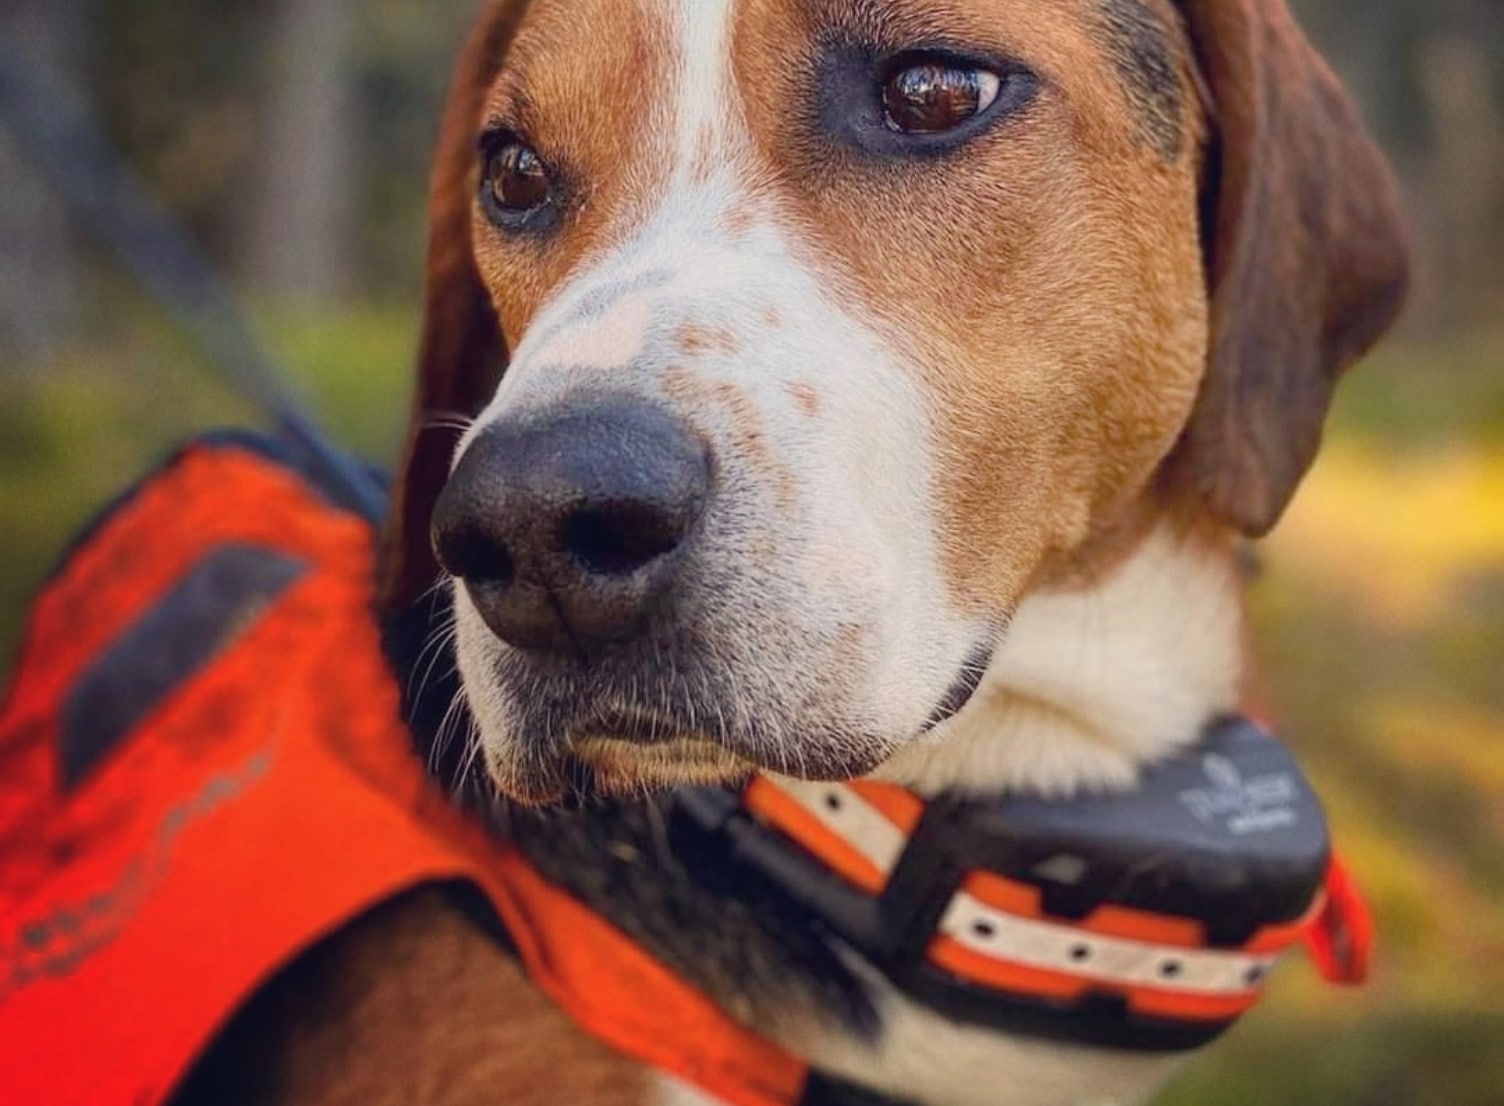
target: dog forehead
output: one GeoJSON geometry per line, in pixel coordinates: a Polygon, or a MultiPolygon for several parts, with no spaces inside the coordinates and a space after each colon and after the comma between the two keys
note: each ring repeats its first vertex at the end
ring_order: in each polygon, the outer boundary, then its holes
{"type": "Polygon", "coordinates": [[[493,95],[492,104],[516,96],[554,111],[574,106],[630,130],[658,120],[642,104],[677,99],[681,121],[686,107],[709,119],[729,107],[713,98],[748,71],[736,64],[736,55],[773,47],[789,55],[808,55],[808,41],[846,36],[856,39],[911,39],[914,46],[962,45],[973,36],[986,46],[1003,45],[1019,53],[1057,53],[1051,44],[1084,30],[1101,51],[1151,139],[1168,155],[1180,136],[1182,21],[1173,0],[530,0],[493,95]]]}
{"type": "MultiPolygon", "coordinates": [[[[509,122],[559,168],[572,196],[568,223],[546,248],[479,238],[480,264],[514,349],[543,307],[580,282],[589,285],[628,247],[634,266],[652,263],[682,279],[686,265],[703,275],[711,242],[749,253],[751,225],[781,241],[784,265],[796,262],[843,284],[866,313],[897,321],[903,335],[949,333],[942,320],[929,327],[902,275],[913,267],[885,265],[898,246],[947,269],[962,288],[987,289],[986,267],[1006,252],[1006,228],[1047,222],[1029,197],[1043,193],[1064,148],[1089,172],[1111,178],[1112,199],[1152,192],[1156,177],[1139,166],[1180,159],[1187,129],[1181,94],[1186,85],[1185,41],[1172,0],[533,0],[488,101],[493,124],[509,122]],[[859,44],[898,55],[911,47],[1014,59],[1037,69],[1055,107],[1014,144],[993,144],[947,169],[944,181],[968,180],[968,187],[924,188],[934,174],[903,173],[901,189],[880,173],[850,172],[831,177],[810,161],[812,113],[799,99],[818,95],[818,58],[834,44],[859,44]],[[940,257],[927,229],[942,226],[955,241],[988,239],[996,248],[940,257]],[[1008,208],[1006,219],[976,196],[996,194],[1008,208]],[[818,194],[803,183],[814,174],[829,184],[818,194]],[[862,280],[871,269],[887,274],[881,281],[862,280]],[[842,233],[852,218],[870,226],[842,233]]],[[[627,313],[613,338],[643,335],[648,323],[627,313]]],[[[590,363],[622,360],[592,347],[590,363]]],[[[638,299],[663,300],[662,288],[638,299]]]]}

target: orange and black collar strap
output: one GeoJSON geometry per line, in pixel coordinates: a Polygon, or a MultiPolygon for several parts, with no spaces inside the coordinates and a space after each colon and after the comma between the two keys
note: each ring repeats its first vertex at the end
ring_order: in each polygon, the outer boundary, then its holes
{"type": "Polygon", "coordinates": [[[685,790],[677,802],[684,821],[718,842],[747,873],[862,953],[908,996],[952,1018],[1014,1032],[1118,1048],[1159,1051],[1195,1048],[1215,1037],[1257,1001],[1263,980],[1282,952],[1304,942],[1329,980],[1355,983],[1364,976],[1372,928],[1362,901],[1331,852],[1321,804],[1284,745],[1252,721],[1234,717],[1214,723],[1194,749],[1145,771],[1139,787],[1127,793],[1050,800],[1025,797],[923,800],[903,788],[866,782],[827,784],[760,776],[739,793],[707,789],[685,790]]]}

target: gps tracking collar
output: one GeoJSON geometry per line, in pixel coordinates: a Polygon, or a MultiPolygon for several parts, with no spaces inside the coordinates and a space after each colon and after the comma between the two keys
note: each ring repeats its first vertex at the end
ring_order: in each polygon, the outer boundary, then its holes
{"type": "Polygon", "coordinates": [[[874,965],[905,995],[952,1018],[1021,1033],[1111,1047],[1159,1051],[1195,1048],[1218,1035],[1257,1001],[1266,975],[1284,951],[1304,941],[1328,980],[1357,983],[1364,976],[1371,939],[1370,917],[1343,867],[1333,858],[1321,804],[1287,748],[1256,723],[1238,716],[1213,723],[1195,748],[1144,770],[1132,792],[1049,799],[1010,795],[987,799],[946,795],[928,801],[900,787],[863,781],[835,785],[759,775],[744,790],[686,789],[676,797],[681,820],[763,892],[780,895],[874,965]]]}

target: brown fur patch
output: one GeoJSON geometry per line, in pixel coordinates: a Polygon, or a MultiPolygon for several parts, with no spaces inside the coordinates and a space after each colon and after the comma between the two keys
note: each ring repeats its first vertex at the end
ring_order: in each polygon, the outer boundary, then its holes
{"type": "Polygon", "coordinates": [[[821,403],[819,394],[815,388],[806,382],[792,382],[787,385],[787,391],[801,412],[807,416],[812,417],[816,416],[820,411],[821,403]]]}
{"type": "Polygon", "coordinates": [[[653,1075],[587,1035],[529,982],[519,964],[457,909],[444,891],[429,887],[377,907],[301,957],[242,1010],[192,1072],[172,1106],[398,1106],[412,1102],[433,1106],[551,1106],[562,1101],[604,1106],[646,1106],[654,1100],[653,1075]]]}
{"type": "Polygon", "coordinates": [[[716,353],[730,356],[741,351],[741,343],[736,333],[727,327],[705,325],[689,319],[681,324],[676,331],[676,340],[682,352],[691,356],[707,353],[716,353]]]}
{"type": "Polygon", "coordinates": [[[1135,113],[1142,139],[1168,162],[1178,157],[1184,147],[1185,129],[1184,118],[1187,89],[1182,76],[1184,66],[1177,49],[1177,39],[1168,20],[1175,18],[1159,0],[1099,0],[1102,36],[1135,113]]]}
{"type": "Polygon", "coordinates": [[[505,126],[523,135],[538,151],[558,182],[560,229],[542,236],[512,235],[493,227],[475,204],[475,241],[479,270],[492,293],[504,336],[514,346],[547,294],[586,257],[606,251],[627,232],[666,179],[672,157],[672,98],[665,93],[674,85],[678,44],[662,7],[647,0],[531,0],[499,78],[487,97],[483,121],[505,126]],[[610,90],[610,110],[603,110],[600,96],[582,90],[610,90]]]}

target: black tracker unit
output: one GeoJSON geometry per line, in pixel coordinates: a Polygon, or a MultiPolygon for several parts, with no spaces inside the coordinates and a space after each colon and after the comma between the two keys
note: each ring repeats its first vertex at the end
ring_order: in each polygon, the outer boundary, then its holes
{"type": "MultiPolygon", "coordinates": [[[[1133,1049],[1173,1050],[1197,1047],[1227,1028],[1237,1014],[1210,1018],[1144,1015],[1112,988],[1088,988],[1085,997],[1069,1001],[988,985],[940,969],[929,954],[944,917],[969,873],[984,872],[1036,890],[1045,921],[1070,925],[1109,905],[1199,924],[1201,951],[1239,950],[1266,927],[1290,926],[1310,914],[1320,895],[1330,860],[1329,836],[1321,803],[1287,748],[1263,728],[1242,716],[1211,723],[1198,745],[1143,770],[1138,787],[1130,791],[1055,799],[1010,795],[983,799],[945,794],[928,802],[882,892],[870,895],[848,883],[782,832],[751,815],[734,791],[691,788],[677,794],[677,809],[703,848],[724,850],[742,878],[763,880],[768,894],[785,896],[790,906],[863,954],[908,996],[951,1017],[1023,1033],[1133,1049]]],[[[1246,970],[1250,987],[1263,973],[1258,966],[1246,970]]],[[[1167,980],[1176,961],[1160,964],[1167,980]]]]}

